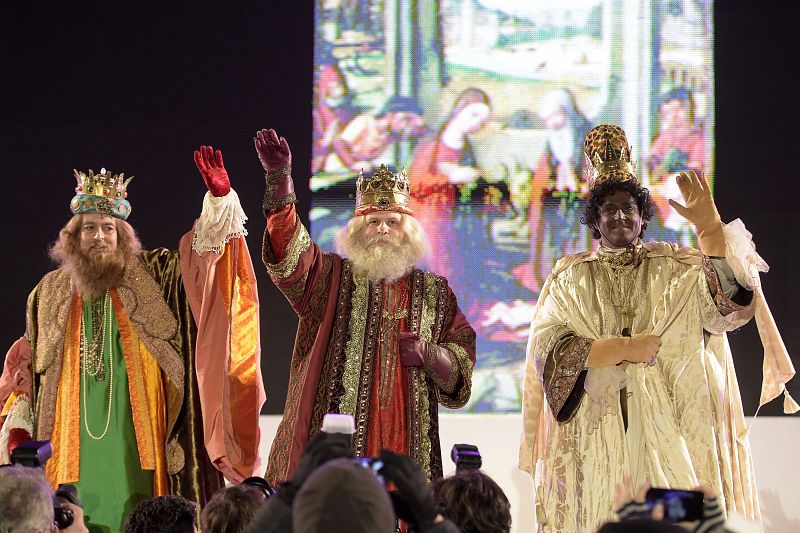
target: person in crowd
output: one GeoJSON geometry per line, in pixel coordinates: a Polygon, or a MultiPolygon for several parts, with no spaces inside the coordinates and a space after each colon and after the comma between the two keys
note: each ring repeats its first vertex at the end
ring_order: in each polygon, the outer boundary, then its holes
{"type": "Polygon", "coordinates": [[[655,209],[646,188],[641,187],[624,130],[614,125],[600,125],[588,132],[583,149],[592,164],[586,210],[582,220],[600,242],[599,250],[567,256],[558,262],[545,284],[532,317],[525,372],[520,467],[535,477],[538,530],[565,532],[593,530],[614,516],[614,488],[628,474],[638,486],[647,480],[656,486],[682,488],[706,484],[718,494],[724,509],[758,520],[759,508],[746,427],[733,362],[725,333],[743,325],[755,314],[765,351],[762,404],[785,392],[785,410],[797,411],[784,386],[795,372],[759,287],[759,272],[767,269],[740,220],[723,225],[705,178],[689,170],[676,177],[685,204],[669,203],[696,228],[700,249],[679,248],[674,244],[641,240],[655,209]]]}
{"type": "Polygon", "coordinates": [[[349,436],[320,432],[310,440],[291,479],[278,487],[277,494],[271,498],[246,529],[244,533],[276,533],[328,531],[334,523],[337,530],[393,533],[399,518],[410,530],[420,533],[458,533],[458,528],[439,511],[426,477],[418,463],[410,457],[382,449],[375,461],[365,462],[354,458],[349,436]],[[394,489],[387,493],[389,484],[394,489]]]}
{"type": "Polygon", "coordinates": [[[265,492],[254,486],[242,482],[242,484],[227,486],[217,491],[203,508],[200,515],[200,528],[203,533],[241,533],[260,509],[266,503],[267,499],[265,492]]]}
{"type": "Polygon", "coordinates": [[[662,502],[651,505],[646,502],[646,494],[650,486],[647,482],[636,491],[636,495],[632,497],[632,489],[631,480],[628,476],[623,483],[617,485],[615,497],[616,514],[620,520],[608,522],[598,529],[598,533],[622,533],[649,532],[680,533],[688,530],[697,533],[724,533],[728,531],[725,526],[725,515],[720,500],[711,488],[704,486],[698,486],[691,490],[703,493],[703,503],[702,516],[700,520],[675,522],[671,520],[665,521],[666,508],[662,502]]]}
{"type": "Polygon", "coordinates": [[[270,276],[300,317],[283,417],[271,449],[266,477],[273,484],[292,478],[307,440],[319,431],[325,413],[351,414],[357,423],[351,443],[356,456],[376,456],[382,448],[409,455],[419,462],[428,478],[440,477],[442,469],[438,432],[438,404],[453,409],[464,405],[470,396],[472,367],[475,361],[475,333],[460,310],[446,279],[415,268],[426,252],[425,236],[410,207],[410,184],[405,173],[394,174],[385,167],[357,181],[355,215],[337,237],[340,254],[323,252],[311,239],[295,211],[290,148],[273,130],[260,130],[255,140],[256,150],[266,173],[267,188],[263,204],[267,227],[263,243],[263,259],[270,276]]]}
{"type": "Polygon", "coordinates": [[[196,504],[180,496],[172,495],[154,497],[138,502],[126,519],[124,529],[125,533],[199,533],[195,526],[197,510],[196,504]]]}
{"type": "Polygon", "coordinates": [[[442,510],[442,514],[456,524],[463,533],[509,533],[511,526],[511,517],[510,504],[502,488],[486,473],[478,469],[463,469],[450,476],[434,480],[432,484],[434,499],[442,510]]]}
{"type": "Polygon", "coordinates": [[[75,172],[77,192],[70,205],[72,215],[49,252],[58,269],[46,274],[28,298],[25,334],[9,349],[0,383],[0,404],[4,415],[0,432],[0,463],[7,462],[11,450],[26,439],[51,440],[53,456],[44,467],[51,484],[76,484],[92,526],[121,530],[125,516],[136,502],[154,495],[181,494],[194,501],[205,502],[223,483],[223,475],[235,483],[252,475],[257,459],[259,437],[258,416],[265,397],[260,371],[259,309],[255,277],[245,241],[245,216],[225,171],[221,151],[205,146],[195,153],[195,161],[208,190],[199,219],[181,240],[178,252],[165,249],[143,250],[136,233],[127,220],[132,211],[127,189],[131,178],[105,171],[75,172]]]}
{"type": "MultiPolygon", "coordinates": [[[[23,466],[18,464],[0,467],[0,533],[45,533],[54,531],[54,494],[42,469],[23,466]]],[[[68,511],[72,518],[72,523],[68,527],[58,530],[66,533],[89,533],[84,524],[84,515],[82,507],[69,503],[61,503],[60,507],[68,511]]]]}

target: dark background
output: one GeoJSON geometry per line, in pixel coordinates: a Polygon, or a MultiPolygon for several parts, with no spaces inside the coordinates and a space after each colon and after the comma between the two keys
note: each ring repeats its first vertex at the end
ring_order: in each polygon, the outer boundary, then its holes
{"type": "MultiPolygon", "coordinates": [[[[265,413],[282,413],[296,321],[291,309],[269,280],[259,260],[264,221],[260,211],[264,182],[251,140],[257,128],[272,127],[288,139],[292,147],[300,213],[307,217],[311,124],[313,28],[313,2],[306,0],[262,0],[213,5],[170,3],[154,6],[129,2],[124,5],[71,3],[0,8],[0,118],[0,174],[5,233],[1,265],[0,353],[24,332],[24,300],[43,274],[51,268],[44,250],[70,216],[68,205],[75,184],[71,169],[105,168],[135,176],[129,190],[133,213],[130,219],[146,247],[174,246],[199,213],[205,188],[192,160],[192,150],[204,143],[222,149],[231,180],[250,219],[248,241],[258,277],[262,311],[263,374],[268,397],[265,413]]],[[[742,217],[772,270],[763,279],[763,289],[796,366],[800,360],[800,320],[794,306],[800,296],[796,273],[799,229],[796,188],[800,78],[796,38],[800,9],[792,3],[716,1],[716,198],[723,221],[742,217]]],[[[746,414],[754,412],[760,388],[762,351],[753,322],[730,336],[746,414]]],[[[779,414],[781,405],[779,400],[762,410],[762,414],[779,414]]],[[[789,389],[800,400],[800,386],[795,379],[789,389]]]]}

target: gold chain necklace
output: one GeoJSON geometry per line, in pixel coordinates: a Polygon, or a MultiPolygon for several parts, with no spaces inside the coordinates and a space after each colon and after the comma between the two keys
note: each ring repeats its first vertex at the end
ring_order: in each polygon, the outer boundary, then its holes
{"type": "Polygon", "coordinates": [[[380,354],[381,366],[379,390],[379,402],[381,408],[386,409],[390,404],[394,385],[398,354],[397,337],[397,330],[400,320],[408,317],[406,306],[407,291],[401,285],[402,281],[398,281],[394,284],[385,283],[384,300],[382,314],[382,322],[380,328],[380,354]]]}
{"type": "Polygon", "coordinates": [[[630,245],[620,253],[600,253],[601,269],[605,271],[609,284],[609,293],[612,304],[621,315],[621,322],[623,335],[629,336],[633,325],[633,313],[638,305],[640,298],[640,291],[635,291],[637,268],[644,256],[640,246],[630,245]]]}
{"type": "MultiPolygon", "coordinates": [[[[111,340],[112,314],[109,310],[111,304],[107,290],[102,298],[102,320],[99,335],[93,335],[92,352],[88,350],[85,330],[87,324],[81,324],[81,360],[82,370],[81,375],[83,398],[84,426],[87,433],[92,440],[102,440],[106,435],[110,425],[111,411],[113,396],[113,363],[112,359],[113,353],[113,338],[111,340]],[[97,436],[90,430],[88,422],[87,399],[87,392],[86,383],[90,375],[97,381],[104,380],[104,373],[105,359],[102,352],[108,343],[109,359],[109,383],[108,406],[105,426],[101,435],[97,436]],[[99,345],[94,341],[100,336],[99,345]],[[86,367],[92,365],[91,369],[86,367]]],[[[95,325],[92,319],[92,328],[95,325]]]]}

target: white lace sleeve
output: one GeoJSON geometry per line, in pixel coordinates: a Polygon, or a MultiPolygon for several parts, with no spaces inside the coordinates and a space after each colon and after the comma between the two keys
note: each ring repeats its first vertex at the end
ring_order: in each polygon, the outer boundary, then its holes
{"type": "Polygon", "coordinates": [[[29,402],[27,396],[18,396],[9,410],[5,420],[0,431],[0,465],[9,463],[10,459],[8,451],[8,444],[11,430],[19,428],[26,430],[31,436],[33,433],[32,414],[29,402]]]}
{"type": "Polygon", "coordinates": [[[756,251],[755,245],[752,240],[752,235],[746,228],[744,224],[739,218],[723,226],[723,230],[726,244],[726,260],[732,270],[739,285],[751,291],[756,287],[760,286],[760,279],[759,272],[765,272],[769,271],[769,266],[756,251]]]}
{"type": "Polygon", "coordinates": [[[202,212],[194,227],[194,233],[192,241],[192,250],[201,255],[209,250],[219,254],[231,239],[247,235],[244,225],[247,218],[241,206],[237,193],[232,188],[226,196],[216,197],[207,192],[203,202],[202,212]]]}

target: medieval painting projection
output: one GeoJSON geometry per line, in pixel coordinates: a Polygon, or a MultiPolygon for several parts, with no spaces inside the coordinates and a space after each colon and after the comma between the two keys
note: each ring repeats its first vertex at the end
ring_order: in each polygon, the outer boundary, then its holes
{"type": "Polygon", "coordinates": [[[335,233],[353,214],[355,182],[360,171],[371,173],[382,164],[408,172],[412,183],[412,205],[429,238],[433,254],[423,267],[447,278],[478,337],[478,355],[468,412],[519,412],[524,359],[530,316],[545,279],[559,257],[592,248],[591,233],[580,223],[587,189],[581,145],[585,132],[598,123],[616,123],[627,131],[640,175],[659,207],[646,238],[694,245],[693,231],[668,205],[668,198],[681,199],[673,175],[685,168],[703,172],[713,180],[713,7],[710,0],[566,0],[539,2],[524,0],[318,0],[316,12],[313,162],[311,222],[312,237],[326,250],[333,250],[335,233]]]}

